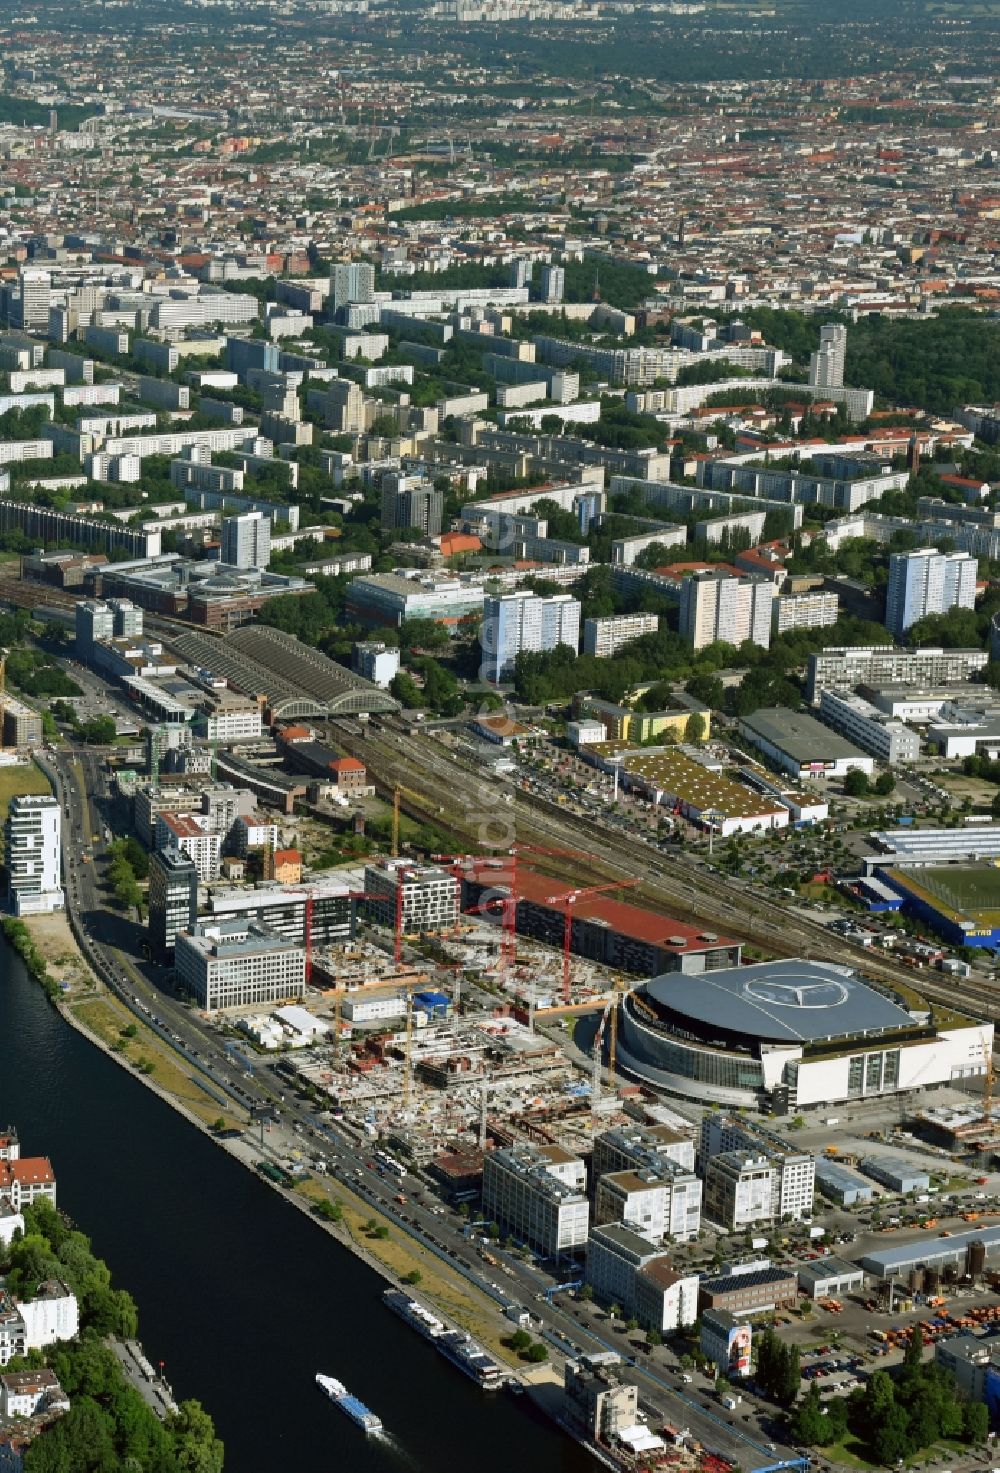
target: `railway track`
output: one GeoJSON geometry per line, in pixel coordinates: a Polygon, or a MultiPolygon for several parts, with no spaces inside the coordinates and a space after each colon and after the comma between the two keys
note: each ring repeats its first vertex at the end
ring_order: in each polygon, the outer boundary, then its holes
{"type": "MultiPolygon", "coordinates": [[[[388,796],[397,781],[406,783],[400,806],[414,818],[446,828],[473,852],[482,851],[481,817],[488,809],[523,842],[578,851],[572,875],[552,856],[532,856],[531,865],[558,878],[587,883],[639,877],[642,883],[632,894],[682,919],[718,931],[723,930],[772,954],[800,955],[854,967],[879,983],[917,995],[947,1010],[961,1009],[1000,1022],[1000,987],[934,977],[924,970],[910,969],[833,934],[817,923],[792,915],[766,892],[717,877],[685,854],[665,854],[649,845],[580,820],[570,823],[557,804],[536,796],[529,800],[516,789],[498,788],[513,793],[513,802],[488,805],[483,792],[499,787],[453,754],[435,750],[433,741],[370,733],[354,739],[337,734],[365,760],[376,787],[388,796]],[[580,852],[581,838],[591,846],[587,852],[580,852]]],[[[511,847],[509,839],[497,843],[498,856],[511,847]]]]}

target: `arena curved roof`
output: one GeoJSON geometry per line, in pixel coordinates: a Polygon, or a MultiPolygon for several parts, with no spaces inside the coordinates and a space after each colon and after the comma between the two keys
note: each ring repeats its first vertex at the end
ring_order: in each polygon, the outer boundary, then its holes
{"type": "Polygon", "coordinates": [[[173,647],[190,663],[225,677],[231,684],[248,695],[264,694],[275,718],[344,715],[399,710],[399,702],[383,690],[284,631],[260,625],[246,625],[221,640],[199,632],[184,633],[172,641],[173,647]]]}
{"type": "Polygon", "coordinates": [[[821,962],[792,959],[731,968],[692,977],[682,973],[668,973],[650,981],[640,989],[654,1003],[675,1017],[770,1043],[805,1043],[856,1035],[879,1034],[913,1026],[911,1017],[903,1008],[869,986],[850,970],[821,962]]]}

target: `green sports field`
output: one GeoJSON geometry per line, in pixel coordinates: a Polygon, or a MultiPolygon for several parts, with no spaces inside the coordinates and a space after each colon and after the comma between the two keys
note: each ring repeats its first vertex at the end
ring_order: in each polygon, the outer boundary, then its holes
{"type": "Polygon", "coordinates": [[[975,921],[980,929],[1000,927],[1000,869],[990,864],[977,864],[920,868],[900,873],[907,887],[916,897],[924,898],[955,920],[966,919],[975,921]]]}

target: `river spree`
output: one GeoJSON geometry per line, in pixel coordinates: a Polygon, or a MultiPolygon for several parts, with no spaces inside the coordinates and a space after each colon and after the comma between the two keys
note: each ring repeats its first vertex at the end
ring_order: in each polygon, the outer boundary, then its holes
{"type": "Polygon", "coordinates": [[[472,1467],[479,1473],[533,1473],[589,1473],[596,1465],[586,1453],[521,1399],[483,1394],[380,1304],[382,1281],[62,1020],[0,937],[0,1035],[5,1051],[0,1077],[0,1123],[18,1127],[24,1153],[49,1155],[56,1173],[59,1203],[90,1236],[118,1283],[138,1300],[141,1335],[151,1361],[163,1360],[178,1400],[194,1396],[205,1403],[225,1444],[227,1473],[277,1466],[302,1473],[383,1473],[406,1468],[424,1473],[472,1467]],[[367,1440],[313,1385],[317,1370],[339,1378],[380,1416],[391,1437],[367,1440]]]}

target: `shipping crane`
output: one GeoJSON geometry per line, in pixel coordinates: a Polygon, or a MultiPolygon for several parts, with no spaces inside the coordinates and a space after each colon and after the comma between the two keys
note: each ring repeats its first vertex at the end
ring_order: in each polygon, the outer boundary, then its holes
{"type": "Polygon", "coordinates": [[[563,946],[563,1003],[568,1006],[571,1000],[570,983],[570,959],[572,931],[573,907],[582,899],[588,898],[614,890],[634,888],[642,882],[640,876],[577,889],[566,893],[546,897],[545,903],[553,906],[558,905],[563,907],[564,923],[563,946]]]}

